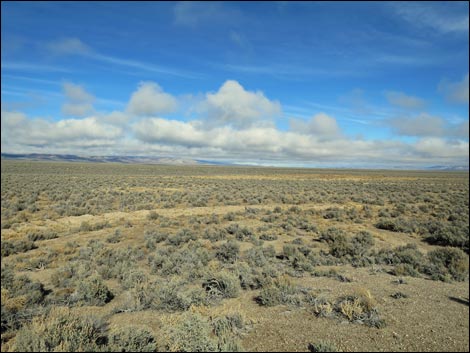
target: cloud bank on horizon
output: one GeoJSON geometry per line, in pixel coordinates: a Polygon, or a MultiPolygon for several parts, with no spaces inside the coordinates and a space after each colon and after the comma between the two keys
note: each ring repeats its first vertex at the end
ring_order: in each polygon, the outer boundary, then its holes
{"type": "Polygon", "coordinates": [[[436,165],[465,165],[469,164],[468,3],[425,2],[350,4],[318,3],[118,3],[3,3],[2,7],[2,83],[1,146],[5,153],[62,153],[84,155],[147,155],[216,160],[237,163],[284,166],[414,168],[436,165]],[[106,14],[106,27],[101,24],[102,15],[106,14]],[[358,16],[347,16],[353,10],[358,16]]]}

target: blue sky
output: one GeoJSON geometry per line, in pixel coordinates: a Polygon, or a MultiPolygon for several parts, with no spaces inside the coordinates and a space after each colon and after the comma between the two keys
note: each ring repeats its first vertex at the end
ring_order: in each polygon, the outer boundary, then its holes
{"type": "Polygon", "coordinates": [[[468,165],[468,101],[469,22],[467,2],[63,2],[2,2],[1,56],[2,152],[74,153],[81,155],[148,155],[193,158],[266,165],[382,167],[423,167],[436,164],[468,165]]]}

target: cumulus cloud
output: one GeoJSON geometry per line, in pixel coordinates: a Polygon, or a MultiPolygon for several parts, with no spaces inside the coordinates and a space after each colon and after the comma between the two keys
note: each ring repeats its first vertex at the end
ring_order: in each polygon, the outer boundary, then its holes
{"type": "Polygon", "coordinates": [[[326,140],[304,133],[292,131],[281,131],[275,128],[254,126],[243,129],[235,129],[225,126],[208,129],[198,122],[185,122],[155,118],[148,118],[140,121],[133,126],[136,138],[149,146],[173,146],[173,153],[180,153],[184,156],[197,156],[197,158],[218,158],[231,160],[258,161],[296,161],[304,163],[328,162],[353,163],[358,160],[381,164],[394,163],[407,164],[416,167],[413,163],[446,163],[457,160],[462,164],[468,157],[468,142],[462,141],[453,142],[440,138],[423,138],[415,144],[409,144],[397,141],[387,140],[373,140],[373,141],[350,139],[342,137],[326,140]],[[433,141],[437,147],[433,148],[433,141]]]}
{"type": "Polygon", "coordinates": [[[406,136],[425,137],[436,137],[459,138],[468,139],[468,121],[455,124],[450,124],[442,118],[437,116],[432,116],[426,113],[422,113],[413,117],[407,116],[390,119],[387,122],[397,134],[406,136]]]}
{"type": "Polygon", "coordinates": [[[245,90],[243,86],[236,81],[232,80],[227,80],[216,93],[208,93],[205,100],[200,107],[200,111],[207,115],[209,125],[229,125],[237,128],[241,128],[272,119],[281,114],[281,104],[277,101],[272,101],[265,97],[261,91],[254,92],[245,90]]]}
{"type": "Polygon", "coordinates": [[[62,113],[66,115],[75,116],[81,117],[93,112],[94,109],[92,104],[88,103],[65,103],[62,107],[62,113]]]}
{"type": "Polygon", "coordinates": [[[460,140],[456,141],[446,141],[445,139],[433,137],[425,138],[420,140],[416,143],[414,147],[417,152],[424,155],[426,157],[436,157],[436,156],[448,158],[455,158],[468,156],[469,143],[465,141],[460,140]]]}
{"type": "Polygon", "coordinates": [[[291,130],[302,133],[307,133],[316,136],[320,138],[336,138],[341,135],[341,131],[339,127],[335,118],[331,117],[324,113],[319,113],[315,115],[308,121],[297,119],[291,119],[290,124],[291,130]]]}
{"type": "Polygon", "coordinates": [[[454,127],[451,127],[450,130],[452,131],[452,135],[458,137],[458,138],[469,139],[469,121],[467,118],[467,120],[458,124],[454,127]]]}
{"type": "Polygon", "coordinates": [[[75,116],[79,117],[84,116],[93,112],[94,110],[92,103],[95,101],[95,97],[86,91],[82,86],[68,82],[63,83],[63,90],[66,97],[67,101],[62,107],[62,113],[66,115],[75,116]]]}
{"type": "Polygon", "coordinates": [[[160,144],[169,144],[178,145],[190,149],[209,149],[225,154],[229,153],[253,155],[262,152],[265,154],[274,154],[302,148],[302,146],[308,146],[309,139],[306,135],[296,134],[289,132],[282,132],[272,127],[268,127],[254,126],[243,129],[236,129],[227,126],[215,127],[209,129],[199,122],[183,122],[175,120],[167,120],[159,118],[152,118],[139,121],[133,128],[137,138],[147,143],[160,144]]]}
{"type": "Polygon", "coordinates": [[[425,104],[424,100],[414,96],[409,96],[402,92],[388,91],[385,94],[385,95],[389,103],[395,106],[402,108],[409,109],[413,109],[422,108],[425,104]]]}
{"type": "MultiPolygon", "coordinates": [[[[318,113],[305,120],[291,119],[289,130],[277,129],[273,123],[273,118],[282,113],[280,103],[269,99],[261,92],[245,90],[237,81],[227,81],[215,92],[187,97],[184,109],[189,111],[191,105],[197,105],[197,114],[191,115],[191,122],[159,117],[158,114],[176,109],[176,100],[154,83],[148,82],[141,83],[130,99],[127,110],[91,114],[81,119],[63,119],[56,121],[43,118],[31,118],[20,112],[2,111],[1,120],[2,151],[17,153],[49,153],[147,155],[271,164],[292,164],[335,166],[406,166],[414,168],[433,164],[458,165],[468,165],[468,121],[456,117],[451,124],[442,118],[424,113],[414,116],[408,116],[391,119],[386,122],[397,134],[416,137],[411,143],[396,139],[383,139],[379,140],[352,138],[343,133],[334,117],[323,113],[318,113]]],[[[95,98],[79,85],[68,83],[63,85],[67,101],[62,109],[79,109],[81,105],[85,106],[82,112],[74,111],[73,114],[84,113],[95,98]]]]}
{"type": "Polygon", "coordinates": [[[138,139],[150,143],[156,142],[170,144],[178,144],[188,146],[196,146],[207,145],[207,141],[205,141],[207,134],[202,131],[197,130],[192,124],[175,120],[168,120],[160,118],[150,118],[148,119],[142,120],[134,126],[134,131],[138,139]]]}
{"type": "Polygon", "coordinates": [[[94,101],[94,96],[87,92],[85,90],[82,86],[78,85],[68,82],[67,82],[63,84],[63,89],[65,94],[67,98],[74,102],[82,102],[80,103],[90,102],[94,101]]]}
{"type": "Polygon", "coordinates": [[[177,106],[177,101],[172,95],[165,93],[161,87],[157,83],[151,82],[141,82],[137,90],[132,95],[127,107],[127,112],[136,115],[150,115],[168,113],[174,111],[177,106]]]}
{"type": "Polygon", "coordinates": [[[395,132],[400,135],[413,136],[441,136],[445,135],[445,123],[443,119],[439,117],[432,116],[426,113],[422,113],[417,116],[413,117],[399,117],[392,119],[388,121],[390,125],[395,132]]]}
{"type": "Polygon", "coordinates": [[[58,146],[72,146],[80,148],[90,146],[106,146],[115,144],[117,139],[122,136],[122,129],[100,122],[96,117],[89,117],[82,119],[66,119],[53,122],[40,118],[32,119],[28,118],[25,114],[16,112],[2,112],[1,116],[2,122],[2,148],[11,148],[11,146],[31,146],[48,148],[58,146]]]}
{"type": "Polygon", "coordinates": [[[467,73],[461,81],[455,82],[450,82],[446,80],[441,81],[438,87],[439,92],[443,93],[448,101],[456,103],[460,103],[467,104],[469,103],[469,74],[467,73]]]}
{"type": "Polygon", "coordinates": [[[127,114],[123,112],[119,111],[112,111],[112,112],[108,114],[104,114],[100,116],[100,120],[111,125],[122,126],[126,125],[129,121],[131,117],[127,114]]]}
{"type": "MultiPolygon", "coordinates": [[[[226,160],[235,162],[268,163],[347,165],[363,166],[368,165],[397,165],[415,167],[419,165],[441,164],[468,164],[468,141],[460,140],[449,140],[439,137],[422,137],[415,144],[391,140],[360,140],[340,136],[336,138],[326,139],[302,131],[284,131],[268,126],[250,126],[239,130],[229,126],[219,126],[208,129],[206,125],[200,121],[185,122],[160,118],[145,118],[124,127],[120,127],[104,121],[103,117],[89,117],[82,119],[66,119],[55,122],[40,118],[30,119],[24,114],[16,112],[2,112],[2,149],[6,152],[26,153],[27,152],[93,154],[153,155],[189,158],[226,160]]],[[[317,122],[323,119],[311,119],[317,122]]]]}

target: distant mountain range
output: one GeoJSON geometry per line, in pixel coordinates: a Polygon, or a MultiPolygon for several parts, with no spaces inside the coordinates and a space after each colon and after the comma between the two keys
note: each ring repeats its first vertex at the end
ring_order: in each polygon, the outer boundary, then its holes
{"type": "Polygon", "coordinates": [[[428,170],[434,170],[451,171],[467,171],[469,170],[469,166],[449,166],[435,165],[437,166],[432,166],[425,168],[428,170]]]}
{"type": "Polygon", "coordinates": [[[34,153],[30,154],[21,154],[1,153],[1,159],[18,160],[54,161],[73,162],[83,162],[106,163],[142,164],[154,164],[177,165],[228,165],[228,163],[204,160],[186,159],[181,158],[159,157],[135,156],[81,156],[66,154],[65,155],[59,154],[38,154],[34,153]]]}
{"type": "MultiPolygon", "coordinates": [[[[29,154],[23,154],[1,153],[1,159],[18,160],[54,161],[71,162],[83,162],[106,163],[140,164],[180,165],[236,165],[241,166],[244,164],[234,164],[225,162],[206,160],[167,157],[137,156],[80,156],[68,154],[39,154],[35,153],[29,154]]],[[[416,169],[435,171],[468,171],[470,167],[461,165],[457,166],[435,165],[416,169]]],[[[388,169],[405,169],[400,167],[391,167],[388,169]]],[[[379,169],[387,169],[382,167],[379,169]]]]}

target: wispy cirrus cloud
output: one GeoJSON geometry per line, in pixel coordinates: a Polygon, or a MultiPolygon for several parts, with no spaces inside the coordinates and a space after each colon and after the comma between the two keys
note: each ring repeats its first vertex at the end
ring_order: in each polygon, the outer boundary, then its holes
{"type": "Polygon", "coordinates": [[[59,85],[62,84],[58,81],[51,80],[40,78],[23,76],[4,74],[2,74],[2,78],[6,78],[14,80],[27,81],[37,83],[52,85],[59,85]]]}
{"type": "Polygon", "coordinates": [[[208,24],[219,24],[228,25],[233,24],[241,18],[241,12],[237,9],[229,7],[226,2],[213,1],[206,2],[178,1],[174,7],[174,23],[177,25],[194,27],[199,25],[208,24]]]}
{"type": "Polygon", "coordinates": [[[137,69],[148,72],[193,79],[202,77],[201,74],[196,73],[192,73],[188,71],[155,65],[135,60],[119,58],[114,56],[106,55],[98,52],[77,38],[62,38],[55,41],[48,43],[47,46],[51,53],[58,55],[77,55],[81,56],[104,63],[137,69]]]}
{"type": "MultiPolygon", "coordinates": [[[[68,98],[65,93],[64,84],[71,84],[67,82],[61,81],[44,80],[49,84],[61,86],[63,92],[43,89],[34,89],[29,87],[19,86],[2,85],[2,94],[7,95],[22,97],[25,99],[20,105],[30,105],[29,99],[33,99],[37,104],[37,101],[51,100],[56,101],[64,97],[64,93],[67,99],[68,98]]],[[[94,102],[102,105],[111,106],[120,108],[125,106],[124,102],[118,100],[101,97],[97,98],[90,94],[94,98],[88,102],[90,104],[94,102]]],[[[20,77],[12,75],[2,75],[2,77],[12,77],[15,79],[25,80],[27,81],[44,83],[42,79],[38,79],[26,77],[20,77]]],[[[93,111],[93,107],[89,105],[86,111],[93,111]]],[[[12,107],[12,104],[8,102],[3,102],[1,103],[12,107]]],[[[68,103],[73,102],[69,98],[68,103]]],[[[83,115],[82,113],[77,115],[83,115]]],[[[82,109],[85,108],[83,105],[82,109]]]]}
{"type": "Polygon", "coordinates": [[[86,55],[91,58],[96,60],[111,64],[119,65],[153,73],[175,76],[183,78],[188,78],[193,79],[202,78],[202,74],[197,73],[193,73],[183,70],[169,68],[155,65],[133,60],[123,59],[111,56],[101,54],[97,53],[93,53],[86,55]]]}
{"type": "Polygon", "coordinates": [[[314,68],[298,65],[251,65],[229,64],[220,65],[216,64],[214,65],[227,71],[248,74],[267,75],[284,79],[285,80],[305,80],[315,76],[320,77],[343,77],[366,76],[366,72],[356,70],[325,68],[314,68]]]}
{"type": "Polygon", "coordinates": [[[16,70],[20,71],[43,72],[58,72],[69,73],[75,71],[70,69],[58,66],[39,64],[34,63],[18,62],[5,62],[4,63],[2,59],[1,68],[3,70],[16,70]]]}
{"type": "Polygon", "coordinates": [[[395,14],[412,25],[421,28],[432,29],[439,33],[453,33],[468,34],[469,28],[468,2],[440,2],[418,1],[401,1],[399,2],[388,2],[387,5],[392,9],[395,14]]]}
{"type": "Polygon", "coordinates": [[[87,45],[77,38],[61,38],[61,39],[51,42],[47,44],[47,49],[52,53],[58,55],[89,55],[93,53],[93,50],[87,45]]]}

